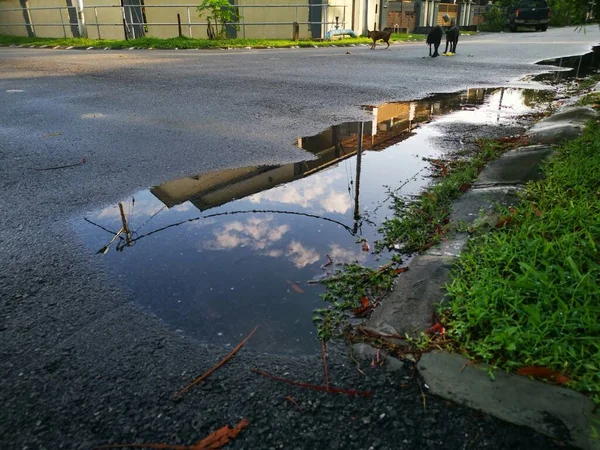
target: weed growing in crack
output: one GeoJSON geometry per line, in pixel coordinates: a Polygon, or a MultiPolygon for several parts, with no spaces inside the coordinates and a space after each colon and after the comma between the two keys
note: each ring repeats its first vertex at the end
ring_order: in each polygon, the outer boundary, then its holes
{"type": "Polygon", "coordinates": [[[368,313],[391,289],[394,279],[394,269],[391,264],[378,269],[366,268],[358,264],[347,264],[343,269],[338,271],[331,277],[323,281],[326,287],[326,292],[321,296],[323,301],[331,305],[327,308],[322,308],[314,311],[313,321],[317,327],[319,339],[326,341],[335,338],[341,337],[348,324],[348,320],[354,315],[359,317],[368,313]]]}

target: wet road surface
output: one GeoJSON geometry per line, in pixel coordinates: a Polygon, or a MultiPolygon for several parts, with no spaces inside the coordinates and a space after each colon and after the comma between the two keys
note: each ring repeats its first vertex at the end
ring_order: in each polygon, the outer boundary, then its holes
{"type": "MultiPolygon", "coordinates": [[[[421,98],[429,93],[505,85],[522,86],[521,76],[542,70],[529,64],[545,58],[585,52],[600,36],[596,28],[584,35],[561,29],[542,33],[500,34],[461,39],[456,58],[427,59],[425,45],[397,45],[387,51],[365,47],[320,49],[209,52],[183,51],[100,52],[0,49],[0,182],[5,190],[0,202],[2,212],[0,282],[2,348],[0,394],[5,412],[0,420],[0,438],[5,448],[88,448],[110,441],[195,442],[216,427],[247,417],[252,425],[231,448],[397,448],[400,441],[407,448],[469,447],[510,448],[552,447],[537,435],[429,398],[424,412],[419,387],[408,379],[410,369],[392,376],[377,368],[363,368],[364,377],[342,351],[331,353],[332,379],[343,386],[375,390],[373,399],[359,400],[297,390],[259,378],[248,370],[255,366],[310,382],[323,382],[318,358],[277,356],[247,349],[181,403],[172,403],[171,394],[220,359],[227,349],[194,340],[132,302],[139,291],[127,278],[138,278],[149,304],[158,297],[157,289],[135,273],[135,262],[115,268],[97,255],[82,221],[96,211],[108,211],[118,202],[146,196],[137,192],[182,178],[245,167],[276,166],[315,158],[310,152],[294,147],[299,136],[316,136],[330,126],[369,118],[360,106],[421,98]],[[283,398],[292,394],[306,413],[295,412],[283,398]],[[82,162],[86,163],[68,169],[38,170],[82,162]]],[[[169,268],[183,287],[196,275],[184,266],[169,268]]],[[[228,231],[238,233],[252,224],[242,220],[228,231]]],[[[461,127],[450,124],[446,129],[461,134],[461,127]]],[[[235,335],[245,335],[249,329],[235,329],[235,335]]],[[[286,224],[273,222],[281,234],[286,224]]],[[[178,250],[167,243],[163,252],[178,250]]],[[[127,258],[136,247],[121,252],[127,258]]],[[[407,178],[399,173],[398,184],[407,178]]]]}

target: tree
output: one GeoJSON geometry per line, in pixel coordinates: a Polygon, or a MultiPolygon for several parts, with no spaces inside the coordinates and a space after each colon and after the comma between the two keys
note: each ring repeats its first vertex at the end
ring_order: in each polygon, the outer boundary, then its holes
{"type": "Polygon", "coordinates": [[[590,6],[594,3],[589,0],[549,0],[549,6],[551,9],[551,23],[554,25],[581,25],[587,22],[590,16],[590,11],[592,14],[591,16],[594,17],[598,11],[598,5],[590,6]]]}
{"type": "MultiPolygon", "coordinates": [[[[215,38],[220,39],[224,38],[226,33],[226,25],[238,22],[241,18],[237,8],[233,5],[230,4],[229,0],[203,0],[201,4],[196,8],[200,18],[208,12],[209,13],[205,16],[208,23],[208,34],[211,39],[215,38]],[[214,21],[214,26],[217,30],[216,33],[213,31],[211,21],[214,21]]],[[[240,29],[238,25],[230,25],[236,29],[240,29]]]]}
{"type": "MultiPolygon", "coordinates": [[[[597,17],[600,13],[600,0],[548,0],[548,5],[551,9],[550,22],[554,26],[577,25],[582,25],[588,22],[593,17],[597,17]]],[[[494,0],[491,8],[487,11],[485,15],[487,27],[482,27],[482,29],[486,28],[490,31],[499,31],[504,18],[504,9],[509,6],[515,6],[519,0],[494,0]]]]}

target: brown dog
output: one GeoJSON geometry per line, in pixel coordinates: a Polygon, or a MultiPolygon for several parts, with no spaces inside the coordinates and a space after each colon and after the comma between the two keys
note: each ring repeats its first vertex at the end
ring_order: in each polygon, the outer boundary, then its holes
{"type": "Polygon", "coordinates": [[[369,31],[368,34],[369,38],[373,40],[373,44],[371,45],[371,49],[375,49],[377,40],[381,40],[387,44],[386,50],[390,46],[389,41],[390,38],[393,30],[391,29],[385,29],[382,31],[369,31]]]}

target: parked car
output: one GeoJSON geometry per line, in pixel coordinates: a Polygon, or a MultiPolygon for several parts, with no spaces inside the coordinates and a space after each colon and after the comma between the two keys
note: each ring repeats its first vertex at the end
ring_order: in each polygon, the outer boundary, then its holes
{"type": "Polygon", "coordinates": [[[515,32],[519,26],[524,27],[535,27],[536,30],[546,31],[548,26],[550,11],[546,0],[518,0],[511,6],[507,7],[506,12],[506,24],[510,31],[515,32]]]}

